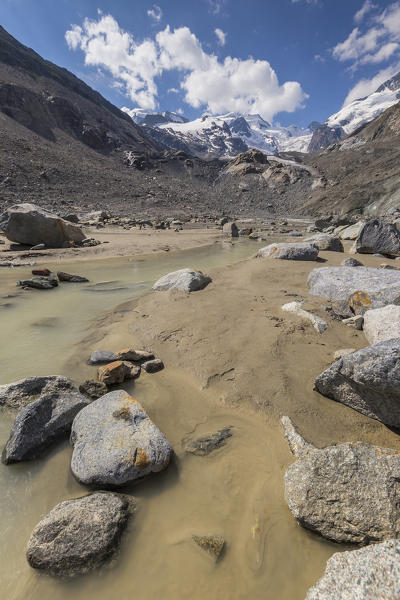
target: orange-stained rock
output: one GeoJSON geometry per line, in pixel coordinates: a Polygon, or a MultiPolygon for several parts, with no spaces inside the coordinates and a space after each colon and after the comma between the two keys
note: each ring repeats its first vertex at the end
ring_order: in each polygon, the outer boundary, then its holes
{"type": "Polygon", "coordinates": [[[98,370],[98,380],[108,385],[123,383],[127,379],[137,378],[140,374],[140,367],[132,365],[124,361],[118,360],[102,366],[98,370]]]}

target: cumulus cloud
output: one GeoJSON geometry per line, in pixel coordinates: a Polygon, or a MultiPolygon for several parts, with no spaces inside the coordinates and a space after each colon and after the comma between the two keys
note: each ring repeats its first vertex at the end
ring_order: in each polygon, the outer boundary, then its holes
{"type": "Polygon", "coordinates": [[[339,61],[344,62],[351,62],[351,69],[354,71],[362,65],[371,64],[378,64],[388,60],[400,51],[400,2],[398,1],[393,3],[379,14],[374,16],[370,22],[368,28],[362,28],[361,24],[366,14],[373,10],[375,6],[370,0],[366,0],[360,10],[356,13],[354,18],[358,24],[344,41],[336,45],[332,51],[333,57],[339,61]]]}
{"type": "Polygon", "coordinates": [[[307,96],[298,82],[287,82],[280,84],[276,73],[267,60],[257,60],[251,57],[244,60],[228,56],[221,62],[216,55],[205,52],[198,38],[186,26],[172,30],[169,26],[156,34],[155,38],[137,42],[131,34],[122,30],[112,15],[100,15],[98,20],[85,19],[82,26],[74,25],[64,34],[70,50],[81,49],[85,55],[85,64],[105,69],[110,72],[114,80],[122,84],[124,92],[135,103],[142,108],[153,110],[157,107],[157,86],[155,81],[163,72],[174,70],[180,74],[180,87],[185,95],[185,101],[194,108],[202,108],[213,114],[229,111],[257,112],[270,121],[280,111],[291,112],[302,106],[307,96]]]}
{"type": "Polygon", "coordinates": [[[162,17],[162,10],[158,5],[154,4],[152,9],[147,10],[147,15],[155,21],[159,23],[162,17]]]}
{"type": "Polygon", "coordinates": [[[376,91],[380,85],[392,77],[400,70],[400,64],[396,64],[394,65],[383,69],[376,75],[370,79],[366,78],[362,79],[351,89],[346,98],[343,105],[344,106],[357,99],[362,98],[376,91]]]}
{"type": "Polygon", "coordinates": [[[214,31],[218,41],[218,43],[220,46],[224,46],[226,43],[226,35],[228,35],[219,28],[216,28],[214,31]]]}

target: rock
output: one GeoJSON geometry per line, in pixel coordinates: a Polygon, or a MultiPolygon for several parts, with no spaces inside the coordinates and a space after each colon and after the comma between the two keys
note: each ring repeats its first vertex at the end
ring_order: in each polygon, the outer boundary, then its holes
{"type": "Polygon", "coordinates": [[[149,474],[161,471],[168,466],[172,453],[172,449],[165,437],[150,419],[139,403],[121,389],[103,396],[80,411],[73,422],[71,433],[71,443],[74,447],[71,463],[72,472],[80,482],[87,485],[105,486],[119,486],[132,482],[149,474]]]}
{"type": "Polygon", "coordinates": [[[227,439],[232,436],[231,431],[232,427],[228,426],[214,433],[196,438],[188,438],[183,440],[185,452],[200,456],[205,456],[217,449],[225,445],[227,439]]]}
{"type": "Polygon", "coordinates": [[[291,231],[290,234],[291,237],[303,237],[303,234],[301,232],[297,231],[291,231]]]}
{"type": "Polygon", "coordinates": [[[220,558],[222,552],[225,544],[225,541],[223,537],[214,535],[201,536],[193,535],[192,538],[194,542],[212,558],[216,561],[220,558]]]}
{"type": "Polygon", "coordinates": [[[315,449],[315,446],[304,439],[298,431],[297,427],[296,427],[288,416],[283,416],[280,420],[283,427],[285,437],[288,442],[291,452],[298,458],[307,455],[310,451],[315,449]]]}
{"type": "Polygon", "coordinates": [[[387,305],[387,306],[366,311],[364,315],[364,334],[370,344],[373,344],[395,338],[400,338],[400,306],[394,305],[387,305]]]}
{"type": "Polygon", "coordinates": [[[302,302],[298,302],[294,302],[288,303],[282,306],[282,310],[287,312],[291,312],[311,322],[313,326],[320,334],[324,333],[328,327],[327,323],[321,318],[309,312],[302,309],[302,302]]]}
{"type": "Polygon", "coordinates": [[[235,237],[239,237],[239,233],[238,228],[235,222],[228,222],[223,225],[223,234],[226,236],[235,237]]]}
{"type": "Polygon", "coordinates": [[[400,337],[375,344],[343,357],[332,365],[315,379],[315,389],[323,395],[342,403],[367,416],[380,421],[388,426],[400,428],[400,337]]]}
{"type": "Polygon", "coordinates": [[[145,362],[141,364],[141,367],[148,373],[154,373],[164,369],[164,364],[162,360],[158,359],[154,359],[145,362]]]}
{"type": "Polygon", "coordinates": [[[51,289],[58,286],[58,280],[54,277],[45,277],[37,276],[39,277],[34,277],[30,279],[22,280],[18,281],[17,284],[22,287],[28,287],[36,289],[51,289]]]}
{"type": "Polygon", "coordinates": [[[344,248],[342,242],[338,236],[322,233],[321,233],[308,238],[304,241],[315,243],[318,247],[320,251],[329,251],[344,252],[344,248]]]}
{"type": "Polygon", "coordinates": [[[41,243],[31,247],[30,250],[42,250],[46,248],[46,245],[43,243],[41,243]]]}
{"type": "Polygon", "coordinates": [[[88,361],[89,364],[103,364],[111,362],[117,360],[117,355],[113,352],[106,350],[95,350],[91,355],[88,361]]]}
{"type": "Polygon", "coordinates": [[[393,266],[394,265],[390,265],[387,263],[381,263],[378,268],[383,269],[388,269],[397,270],[397,267],[393,266]]]}
{"type": "Polygon", "coordinates": [[[342,320],[354,316],[354,312],[351,310],[348,302],[344,300],[332,300],[331,303],[332,313],[335,318],[342,320]]]}
{"type": "Polygon", "coordinates": [[[33,269],[32,272],[33,275],[42,277],[46,277],[50,276],[52,272],[49,269],[45,268],[40,268],[36,269],[33,269]]]}
{"type": "Polygon", "coordinates": [[[57,276],[60,282],[88,282],[89,280],[85,277],[77,275],[73,275],[63,272],[57,272],[57,276]]]}
{"type": "Polygon", "coordinates": [[[339,237],[343,240],[356,240],[359,235],[365,224],[365,223],[361,221],[351,225],[350,225],[344,228],[338,233],[339,237]]]}
{"type": "Polygon", "coordinates": [[[72,391],[67,391],[63,393],[57,392],[43,395],[38,399],[30,403],[21,410],[16,417],[3,453],[2,459],[5,464],[34,459],[42,454],[54,441],[67,435],[70,431],[73,419],[80,410],[89,403],[88,399],[78,392],[72,391]]]}
{"type": "Polygon", "coordinates": [[[382,219],[375,219],[364,224],[356,241],[356,251],[359,253],[373,254],[378,253],[386,255],[400,256],[400,234],[395,225],[391,223],[383,221],[382,219]]]}
{"type": "Polygon", "coordinates": [[[350,267],[360,267],[365,266],[361,262],[354,258],[347,258],[342,261],[341,266],[350,267]]]}
{"type": "Polygon", "coordinates": [[[352,313],[356,315],[364,315],[365,312],[370,309],[372,302],[370,296],[366,293],[362,291],[357,291],[350,295],[347,303],[352,313]]]}
{"type": "MultiPolygon", "coordinates": [[[[350,442],[319,449],[304,441],[291,423],[289,418],[281,422],[286,430],[288,422],[300,439],[291,448],[297,459],[285,472],[285,498],[293,515],[302,526],[318,533],[324,537],[337,542],[358,543],[366,544],[375,541],[383,541],[400,535],[400,489],[397,483],[400,471],[400,452],[360,442],[350,442]]],[[[293,435],[290,429],[286,436],[293,435]]]]}
{"type": "Polygon", "coordinates": [[[94,247],[101,244],[101,242],[100,241],[93,238],[84,238],[81,243],[82,247],[94,247]]]}
{"type": "Polygon", "coordinates": [[[349,318],[347,318],[342,321],[344,324],[357,330],[362,330],[363,326],[364,319],[362,315],[356,315],[349,318]]]}
{"type": "Polygon", "coordinates": [[[62,247],[63,243],[67,241],[79,242],[83,240],[85,236],[79,227],[61,218],[56,215],[33,204],[24,203],[11,206],[4,212],[0,218],[0,227],[5,233],[8,239],[11,241],[32,246],[40,244],[44,244],[49,247],[62,247]]]}
{"type": "Polygon", "coordinates": [[[92,380],[87,380],[79,386],[79,391],[84,394],[91,399],[94,400],[106,394],[108,391],[107,385],[103,382],[92,380]]]}
{"type": "Polygon", "coordinates": [[[115,357],[117,360],[137,362],[146,361],[150,360],[154,358],[154,354],[148,351],[142,350],[137,350],[130,348],[126,348],[116,353],[115,357]]]}
{"type": "Polygon", "coordinates": [[[287,243],[274,243],[262,248],[257,252],[256,257],[265,258],[265,257],[277,259],[290,260],[295,260],[312,261],[317,259],[319,251],[319,247],[314,243],[300,242],[287,243]]]}
{"type": "Polygon", "coordinates": [[[261,232],[256,231],[249,234],[249,236],[248,236],[250,240],[256,240],[256,241],[262,236],[261,232]]]}
{"type": "Polygon", "coordinates": [[[114,361],[98,368],[98,381],[104,383],[109,386],[112,385],[122,383],[127,379],[132,379],[137,378],[140,374],[141,366],[134,366],[124,361],[114,361]]]}
{"type": "Polygon", "coordinates": [[[31,567],[45,571],[55,576],[74,576],[81,575],[98,568],[111,559],[119,544],[121,536],[126,527],[134,508],[134,501],[130,497],[110,492],[97,492],[84,497],[65,501],[58,504],[40,521],[33,531],[27,545],[27,559],[31,567]]]}
{"type": "Polygon", "coordinates": [[[0,406],[6,406],[9,408],[20,408],[36,400],[46,394],[58,393],[62,396],[67,392],[76,391],[71,381],[64,377],[60,376],[43,376],[41,377],[30,377],[8,384],[0,386],[0,406]]]}
{"type": "Polygon", "coordinates": [[[354,348],[347,348],[343,349],[340,349],[334,352],[334,353],[333,357],[335,361],[349,354],[356,352],[356,349],[354,348]]]}
{"type": "Polygon", "coordinates": [[[395,600],[400,598],[400,540],[389,540],[379,544],[375,544],[356,550],[336,553],[328,560],[325,572],[321,579],[307,593],[306,600],[395,600]]]}
{"type": "Polygon", "coordinates": [[[348,301],[350,297],[353,293],[363,293],[367,294],[368,300],[368,306],[365,308],[375,308],[383,306],[387,304],[395,304],[400,303],[400,272],[396,271],[365,267],[361,269],[355,269],[351,267],[321,267],[312,270],[308,278],[307,283],[309,287],[310,294],[334,300],[343,300],[348,301]]]}
{"type": "Polygon", "coordinates": [[[164,291],[172,289],[189,292],[200,290],[204,288],[212,281],[210,277],[206,276],[202,272],[189,269],[182,269],[171,273],[170,273],[162,277],[154,284],[152,289],[158,291],[164,291]]]}

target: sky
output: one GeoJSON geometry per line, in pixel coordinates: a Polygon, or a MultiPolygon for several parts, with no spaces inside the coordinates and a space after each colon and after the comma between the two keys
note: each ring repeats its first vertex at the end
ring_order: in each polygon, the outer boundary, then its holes
{"type": "Polygon", "coordinates": [[[155,3],[142,0],[0,0],[0,24],[12,35],[47,59],[71,71],[119,107],[175,111],[193,119],[205,114],[223,114],[231,111],[258,113],[268,121],[285,125],[295,124],[305,127],[312,121],[322,122],[346,103],[373,92],[380,84],[400,70],[400,1],[364,0],[159,0],[155,3]]]}

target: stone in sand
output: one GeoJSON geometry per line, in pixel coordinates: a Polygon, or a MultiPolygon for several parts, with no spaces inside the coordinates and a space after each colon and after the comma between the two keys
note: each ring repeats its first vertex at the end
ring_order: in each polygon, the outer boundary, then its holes
{"type": "Polygon", "coordinates": [[[136,350],[132,348],[126,348],[116,353],[116,359],[126,361],[138,362],[150,360],[154,358],[154,354],[148,351],[144,350],[136,350]]]}
{"type": "Polygon", "coordinates": [[[210,453],[226,444],[226,440],[232,436],[231,429],[233,429],[229,426],[218,431],[208,435],[201,436],[197,438],[188,438],[183,440],[185,451],[198,456],[205,456],[210,454],[210,453]]]}
{"type": "Polygon", "coordinates": [[[141,367],[148,373],[154,373],[164,369],[164,364],[162,360],[160,359],[153,359],[142,363],[141,367]]]}
{"type": "Polygon", "coordinates": [[[125,391],[120,390],[106,394],[80,411],[73,422],[71,433],[71,444],[74,446],[71,463],[72,474],[83,484],[101,486],[119,486],[132,482],[152,473],[164,470],[170,462],[172,449],[165,437],[152,421],[139,403],[128,395],[125,391]]]}
{"type": "Polygon", "coordinates": [[[89,364],[104,364],[112,362],[116,360],[117,360],[117,355],[113,352],[106,350],[95,350],[91,355],[88,361],[89,364]]]}
{"type": "Polygon", "coordinates": [[[362,315],[356,315],[349,318],[344,319],[342,322],[346,325],[357,330],[362,330],[363,326],[364,319],[362,315]]]}
{"type": "Polygon", "coordinates": [[[328,327],[326,321],[319,317],[309,312],[302,309],[302,302],[298,302],[294,302],[288,303],[282,306],[282,310],[287,312],[291,312],[304,319],[310,321],[314,328],[321,334],[325,332],[328,327]]]}
{"type": "Polygon", "coordinates": [[[55,441],[69,434],[73,420],[79,411],[89,403],[88,399],[80,393],[73,391],[67,391],[63,393],[57,392],[44,395],[24,407],[18,414],[11,429],[10,435],[3,452],[2,461],[7,464],[33,459],[39,456],[55,441]]]}
{"type": "Polygon", "coordinates": [[[38,276],[46,277],[50,276],[52,272],[48,269],[46,268],[38,268],[32,270],[32,274],[38,276]]]}
{"type": "Polygon", "coordinates": [[[20,280],[16,284],[22,287],[28,287],[36,289],[51,289],[58,286],[58,280],[54,277],[48,277],[38,276],[30,279],[20,280]]]}
{"type": "Polygon", "coordinates": [[[157,291],[176,290],[191,292],[203,289],[205,287],[211,282],[211,278],[199,271],[195,271],[187,268],[172,272],[162,277],[154,284],[152,289],[157,291]]]}
{"type": "Polygon", "coordinates": [[[27,559],[31,567],[45,571],[54,576],[67,576],[71,577],[84,574],[98,568],[111,559],[120,542],[121,536],[135,507],[135,501],[128,496],[111,492],[97,492],[84,497],[65,501],[58,504],[40,521],[33,531],[27,545],[27,559]]]}
{"type": "Polygon", "coordinates": [[[235,222],[228,222],[223,225],[223,235],[233,237],[239,237],[239,231],[237,226],[235,222]]]}
{"type": "Polygon", "coordinates": [[[356,240],[356,251],[359,253],[391,255],[398,256],[400,255],[400,234],[396,227],[393,223],[386,222],[381,219],[376,219],[365,223],[356,240]]]}
{"type": "Polygon", "coordinates": [[[103,382],[92,380],[87,380],[79,386],[79,391],[84,394],[88,397],[93,400],[105,395],[108,391],[107,385],[103,382]]]}
{"type": "Polygon", "coordinates": [[[338,233],[339,237],[343,240],[356,240],[365,223],[361,221],[351,225],[350,225],[344,228],[339,232],[338,233]]]}
{"type": "Polygon", "coordinates": [[[363,325],[364,334],[371,345],[379,342],[396,338],[400,338],[400,306],[394,305],[388,305],[384,307],[369,310],[364,313],[364,327],[363,325]]]}
{"type": "Polygon", "coordinates": [[[141,369],[140,366],[135,366],[124,361],[114,361],[98,368],[98,380],[108,385],[112,385],[122,383],[128,379],[134,379],[139,377],[141,369]]]}
{"type": "Polygon", "coordinates": [[[257,252],[256,257],[261,258],[270,258],[286,260],[314,261],[318,258],[319,249],[317,245],[313,243],[301,242],[297,243],[295,242],[291,243],[274,243],[262,248],[257,252]]]}
{"type": "Polygon", "coordinates": [[[285,498],[292,513],[300,525],[320,534],[326,538],[334,541],[366,544],[375,541],[381,541],[400,536],[400,489],[398,482],[400,471],[400,452],[360,442],[350,442],[319,449],[304,440],[287,417],[281,421],[284,427],[290,429],[286,434],[289,440],[291,449],[297,459],[285,472],[285,498]]]}
{"type": "Polygon", "coordinates": [[[222,552],[225,544],[225,539],[221,536],[215,535],[211,535],[203,536],[193,535],[192,538],[195,543],[213,559],[216,561],[220,558],[222,552]]]}
{"type": "Polygon", "coordinates": [[[365,266],[361,262],[354,258],[347,258],[342,261],[341,266],[350,267],[360,267],[365,266]]]}
{"type": "Polygon", "coordinates": [[[86,237],[79,227],[63,219],[56,215],[33,204],[25,203],[11,206],[0,216],[0,227],[5,233],[8,239],[11,241],[32,246],[44,243],[47,247],[62,247],[66,241],[80,242],[86,237]]]}
{"type": "Polygon", "coordinates": [[[328,560],[325,572],[321,579],[307,593],[306,600],[397,600],[400,596],[400,540],[389,540],[382,543],[372,545],[356,550],[336,553],[328,560]]]}
{"type": "Polygon", "coordinates": [[[82,276],[69,274],[65,272],[57,272],[57,276],[60,282],[88,282],[89,280],[85,277],[82,276]]]}
{"type": "Polygon", "coordinates": [[[37,399],[46,394],[59,393],[61,396],[68,391],[76,391],[71,381],[65,377],[59,376],[40,376],[38,377],[30,377],[8,384],[0,385],[0,406],[4,405],[10,408],[20,408],[37,399]]]}
{"type": "Polygon", "coordinates": [[[338,236],[324,233],[320,233],[306,239],[305,241],[310,242],[314,242],[318,247],[320,251],[327,251],[344,252],[344,248],[341,240],[338,236]]]}
{"type": "Polygon", "coordinates": [[[340,349],[334,352],[334,353],[333,357],[335,361],[338,360],[344,356],[351,354],[354,352],[356,352],[356,349],[354,348],[343,348],[345,349],[340,349]]]}
{"type": "Polygon", "coordinates": [[[315,389],[323,395],[342,403],[367,416],[376,419],[389,426],[399,428],[400,424],[400,337],[375,344],[343,357],[332,365],[315,379],[315,389]]]}

